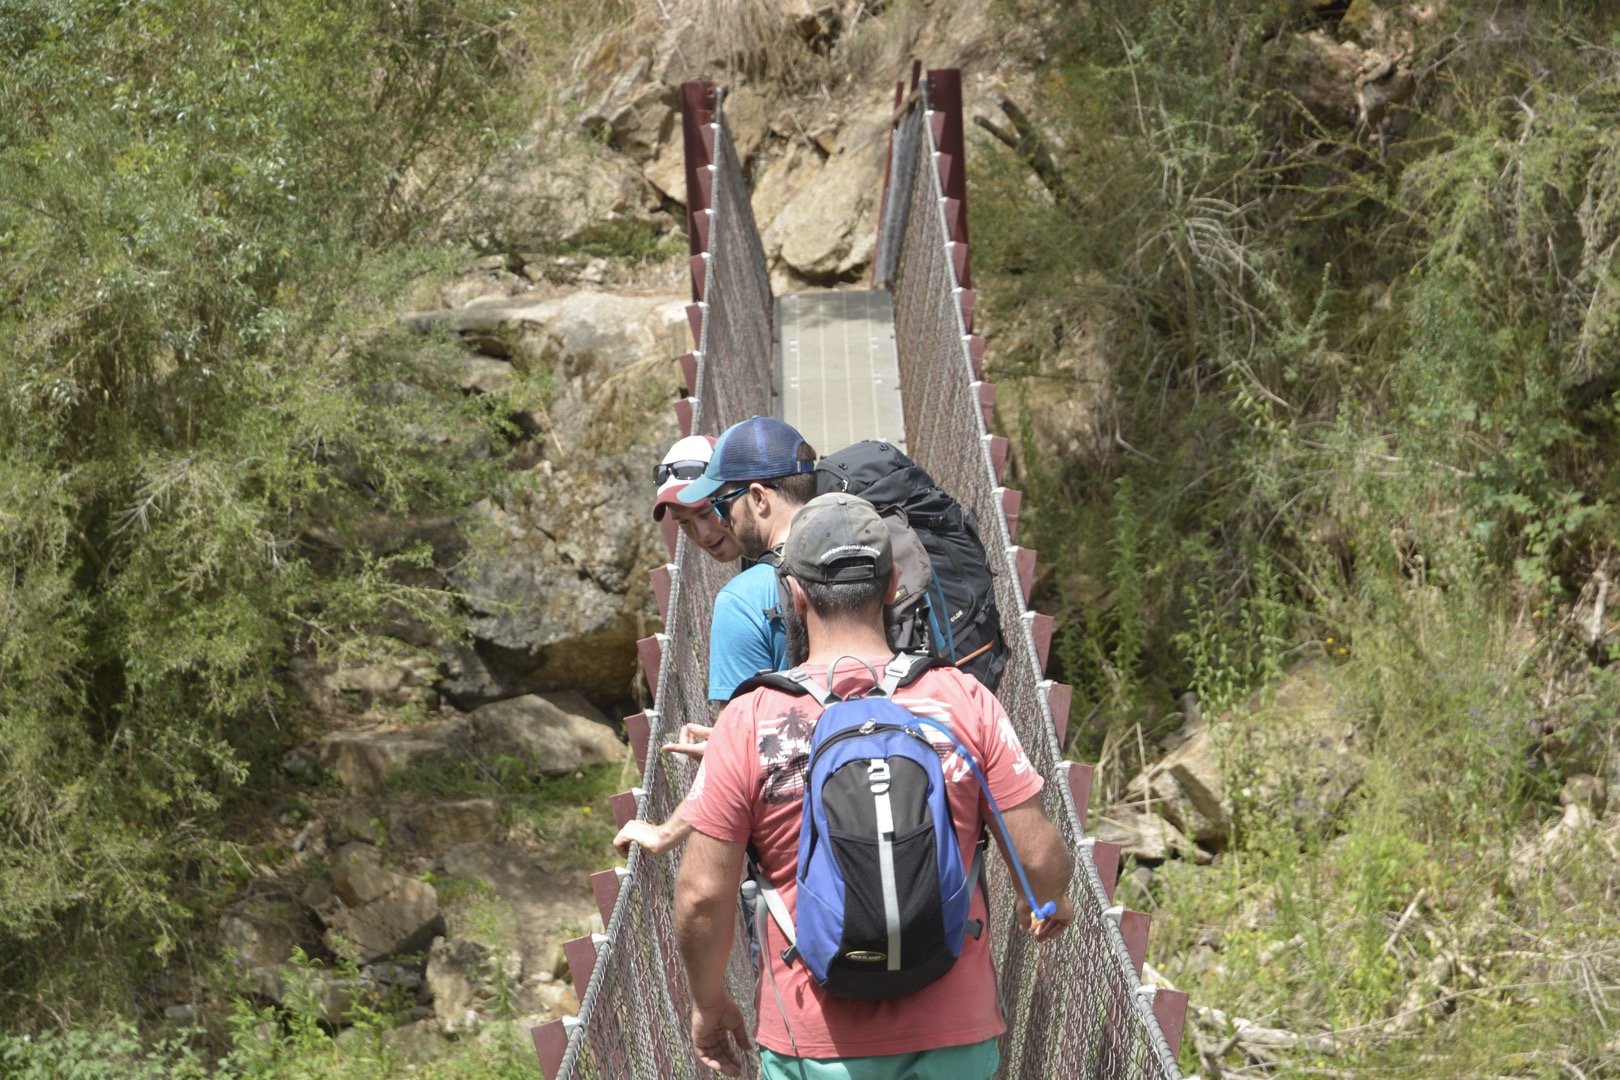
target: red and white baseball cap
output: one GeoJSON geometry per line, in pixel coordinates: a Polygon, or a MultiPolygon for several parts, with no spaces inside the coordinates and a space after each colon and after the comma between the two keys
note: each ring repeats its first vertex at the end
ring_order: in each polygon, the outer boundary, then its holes
{"type": "Polygon", "coordinates": [[[695,435],[682,438],[673,444],[662,460],[654,469],[654,480],[657,487],[657,495],[652,511],[653,520],[662,520],[667,506],[679,503],[677,496],[692,481],[698,478],[711,460],[716,440],[713,436],[695,435]]]}

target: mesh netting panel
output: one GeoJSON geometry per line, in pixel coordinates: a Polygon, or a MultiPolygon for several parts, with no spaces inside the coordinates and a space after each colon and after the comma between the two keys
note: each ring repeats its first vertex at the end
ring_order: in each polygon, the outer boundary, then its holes
{"type": "MultiPolygon", "coordinates": [[[[917,156],[910,169],[911,188],[895,290],[896,334],[909,452],[937,481],[977,514],[996,575],[997,602],[1012,655],[998,693],[1035,765],[1049,780],[1043,801],[1073,852],[1080,853],[1084,835],[1060,768],[1061,756],[1042,684],[1036,646],[1026,621],[1005,518],[1001,511],[957,300],[929,123],[907,147],[917,156]]],[[[1012,924],[1013,889],[1000,860],[992,860],[991,895],[995,948],[1009,1030],[1002,1043],[1004,1077],[1176,1077],[1180,1074],[1143,996],[1115,922],[1104,913],[1108,903],[1090,858],[1079,857],[1070,896],[1076,911],[1076,924],[1055,942],[1039,945],[1012,924]]]]}
{"type": "MultiPolygon", "coordinates": [[[[606,935],[558,1076],[610,1080],[713,1076],[692,1055],[687,1034],[690,997],[678,951],[673,916],[679,853],[649,858],[638,850],[632,855],[606,935]]],[[[740,166],[718,109],[710,264],[705,284],[706,315],[699,344],[698,397],[693,432],[715,434],[749,415],[770,413],[772,400],[771,302],[768,275],[740,166]]],[[[708,723],[707,647],[713,598],[736,569],[713,560],[682,537],[677,548],[648,755],[637,816],[662,822],[681,804],[695,769],[688,760],[659,754],[657,748],[687,722],[708,723]]],[[[732,996],[751,1014],[754,981],[740,921],[734,937],[728,981],[732,996]]]]}
{"type": "Polygon", "coordinates": [[[755,224],[746,183],[732,143],[722,124],[715,140],[716,170],[713,191],[714,216],[710,237],[710,257],[705,297],[708,309],[703,328],[699,377],[701,421],[695,421],[694,431],[717,435],[730,425],[752,415],[771,415],[773,394],[772,301],[767,264],[755,224]]]}

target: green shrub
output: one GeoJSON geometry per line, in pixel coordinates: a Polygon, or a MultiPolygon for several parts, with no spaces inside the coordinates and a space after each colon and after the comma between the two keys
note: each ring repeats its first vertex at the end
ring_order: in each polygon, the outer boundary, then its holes
{"type": "Polygon", "coordinates": [[[17,0],[0,4],[0,281],[0,564],[0,868],[0,981],[9,988],[0,1015],[27,1014],[47,1000],[58,1016],[83,1015],[121,992],[100,963],[62,963],[63,955],[102,956],[135,966],[174,951],[189,896],[228,858],[217,822],[234,792],[296,734],[281,675],[290,649],[353,650],[386,618],[405,612],[448,629],[449,599],[420,573],[431,559],[423,545],[371,543],[376,523],[454,511],[491,488],[498,468],[475,457],[479,444],[499,437],[495,417],[457,392],[447,367],[453,348],[382,328],[405,285],[461,256],[438,231],[444,207],[501,144],[514,119],[519,74],[502,6],[480,0],[243,6],[200,0],[71,3],[17,0]]]}
{"type": "MultiPolygon", "coordinates": [[[[1614,773],[1613,653],[1586,648],[1598,572],[1620,555],[1619,145],[1611,118],[1620,99],[1620,20],[1605,6],[1447,3],[1424,23],[1382,4],[1417,83],[1399,123],[1374,134],[1313,108],[1301,82],[1343,82],[1308,44],[1372,32],[1364,5],[1340,28],[1342,6],[1199,0],[1047,6],[1008,2],[1014,23],[1035,25],[1041,75],[1023,105],[1049,136],[1059,179],[1045,184],[1007,147],[985,140],[973,160],[976,279],[1028,502],[1021,525],[1055,570],[1041,605],[1061,617],[1052,675],[1075,685],[1076,748],[1103,756],[1098,791],[1117,791],[1147,751],[1119,752],[1181,722],[1175,696],[1190,688],[1219,729],[1225,767],[1272,785],[1234,783],[1235,838],[1210,870],[1166,863],[1154,882],[1156,963],[1203,1004],[1291,1031],[1347,1033],[1328,1061],[1303,1046],[1279,1055],[1281,1072],[1365,1068],[1380,1075],[1574,1074],[1612,1068],[1613,993],[1589,980],[1614,977],[1613,919],[1599,914],[1611,874],[1565,854],[1557,882],[1527,881],[1525,845],[1558,817],[1557,790],[1572,772],[1614,773]],[[1266,692],[1302,659],[1328,673],[1366,774],[1329,820],[1302,820],[1289,804],[1315,795],[1296,788],[1266,692]],[[1079,398],[1095,436],[1054,428],[1041,403],[1079,398]],[[1565,960],[1539,967],[1522,956],[1533,939],[1565,960]]],[[[1188,1070],[1221,1071],[1189,1046],[1188,1070]]]]}

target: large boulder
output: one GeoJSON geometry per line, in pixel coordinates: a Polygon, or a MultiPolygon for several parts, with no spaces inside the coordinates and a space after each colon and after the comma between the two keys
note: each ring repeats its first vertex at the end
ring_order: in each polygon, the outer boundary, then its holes
{"type": "Polygon", "coordinates": [[[466,751],[466,720],[457,718],[423,727],[398,730],[342,730],[323,736],[318,743],[321,762],[335,772],[350,792],[360,793],[381,789],[390,778],[413,768],[440,766],[464,759],[466,751]]]}
{"type": "Polygon", "coordinates": [[[219,921],[220,943],[227,957],[242,969],[276,966],[291,958],[296,948],[311,950],[318,941],[308,913],[290,896],[259,896],[249,898],[233,906],[219,921]]]}
{"type": "Polygon", "coordinates": [[[397,956],[423,951],[444,928],[436,891],[431,884],[390,871],[366,858],[340,855],[331,873],[330,894],[316,911],[326,927],[326,945],[334,952],[362,965],[397,956]]]}
{"type": "Polygon", "coordinates": [[[483,705],[469,715],[476,747],[485,760],[516,759],[534,774],[566,774],[585,765],[604,764],[622,760],[624,749],[604,716],[576,692],[527,695],[483,705]]]}
{"type": "Polygon", "coordinates": [[[494,799],[481,798],[430,803],[397,811],[390,818],[389,837],[405,847],[449,848],[460,844],[494,840],[500,830],[500,806],[494,799]]]}
{"type": "Polygon", "coordinates": [[[779,183],[790,183],[795,192],[764,229],[762,238],[768,253],[774,252],[785,266],[805,281],[823,285],[846,279],[870,262],[875,244],[878,208],[889,129],[886,115],[869,117],[844,128],[837,136],[825,161],[816,163],[807,155],[792,156],[793,177],[779,183]]]}
{"type": "Polygon", "coordinates": [[[1191,736],[1167,756],[1152,764],[1127,785],[1124,801],[1133,805],[1150,807],[1183,834],[1212,850],[1222,849],[1230,838],[1231,816],[1224,778],[1208,726],[1200,725],[1191,736]]]}
{"type": "Polygon", "coordinates": [[[1089,835],[1101,841],[1118,844],[1122,857],[1140,862],[1159,863],[1175,855],[1191,855],[1194,849],[1178,828],[1160,816],[1136,806],[1125,804],[1111,807],[1100,815],[1088,818],[1087,829],[1089,835]]]}
{"type": "Polygon", "coordinates": [[[649,516],[648,465],[660,455],[651,446],[637,454],[576,461],[566,476],[554,469],[551,481],[511,498],[506,506],[483,506],[500,540],[492,553],[452,571],[451,580],[464,594],[478,646],[441,687],[447,696],[464,706],[528,691],[575,688],[602,702],[628,699],[635,672],[635,640],[644,634],[653,599],[644,571],[668,557],[649,516]]]}

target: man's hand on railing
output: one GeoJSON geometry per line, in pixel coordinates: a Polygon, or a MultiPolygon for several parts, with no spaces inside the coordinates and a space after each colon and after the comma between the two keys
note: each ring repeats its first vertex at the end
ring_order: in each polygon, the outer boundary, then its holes
{"type": "Polygon", "coordinates": [[[701,760],[706,750],[708,740],[712,732],[712,727],[705,725],[688,723],[682,725],[675,740],[664,744],[662,749],[666,752],[683,754],[695,760],[701,760]]]}
{"type": "Polygon", "coordinates": [[[1017,903],[1018,923],[1030,930],[1036,940],[1042,942],[1051,940],[1061,935],[1074,919],[1074,909],[1067,896],[1056,899],[1057,908],[1054,914],[1043,919],[1033,919],[1031,910],[1026,902],[1020,897],[1017,903]]]}
{"type": "Polygon", "coordinates": [[[650,854],[661,854],[681,844],[691,833],[691,828],[677,811],[661,824],[656,825],[640,819],[632,819],[623,826],[615,837],[613,843],[620,855],[628,858],[632,842],[639,845],[650,854]]]}

